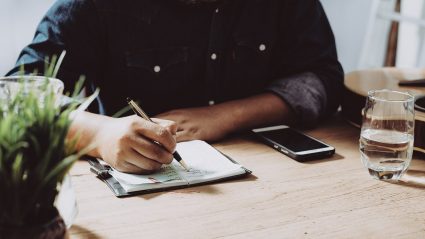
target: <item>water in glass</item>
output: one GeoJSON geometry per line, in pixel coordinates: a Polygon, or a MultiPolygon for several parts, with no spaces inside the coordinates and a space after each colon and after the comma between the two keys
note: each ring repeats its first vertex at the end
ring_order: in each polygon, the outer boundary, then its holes
{"type": "Polygon", "coordinates": [[[414,97],[406,93],[387,90],[370,91],[363,114],[363,121],[360,139],[360,146],[361,160],[372,176],[378,179],[385,179],[398,180],[408,170],[412,156],[413,150],[414,114],[413,105],[414,97]]]}

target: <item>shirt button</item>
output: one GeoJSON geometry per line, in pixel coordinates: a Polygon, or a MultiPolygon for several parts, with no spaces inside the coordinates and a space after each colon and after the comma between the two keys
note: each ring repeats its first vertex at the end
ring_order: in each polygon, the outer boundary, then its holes
{"type": "Polygon", "coordinates": [[[159,73],[161,69],[160,66],[156,65],[155,67],[154,65],[154,71],[155,73],[159,73]]]}
{"type": "Polygon", "coordinates": [[[217,8],[215,11],[215,13],[219,13],[219,9],[217,8]]]}
{"type": "Polygon", "coordinates": [[[265,51],[266,49],[266,45],[264,44],[260,44],[259,49],[261,51],[265,51]]]}
{"type": "Polygon", "coordinates": [[[210,106],[215,104],[216,103],[212,100],[211,99],[208,103],[210,106]]]}
{"type": "Polygon", "coordinates": [[[213,53],[212,55],[211,53],[211,58],[212,60],[216,60],[217,58],[217,54],[213,53]]]}

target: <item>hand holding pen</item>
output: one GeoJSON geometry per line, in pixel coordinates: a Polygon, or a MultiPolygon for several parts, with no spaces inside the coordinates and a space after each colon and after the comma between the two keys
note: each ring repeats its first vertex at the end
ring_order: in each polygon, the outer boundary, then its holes
{"type": "MultiPolygon", "coordinates": [[[[150,118],[134,101],[129,98],[127,98],[127,102],[135,113],[137,115],[148,121],[153,122],[150,118]]],[[[186,171],[189,171],[189,168],[177,151],[176,150],[173,154],[174,160],[175,158],[186,171]]],[[[155,141],[153,142],[155,143],[162,147],[162,146],[159,142],[155,141]]]]}
{"type": "Polygon", "coordinates": [[[163,164],[170,164],[173,159],[173,155],[176,145],[175,135],[177,131],[177,125],[171,121],[159,119],[155,119],[155,123],[147,121],[136,115],[119,118],[114,118],[86,112],[77,117],[77,121],[90,129],[84,131],[86,138],[90,138],[90,141],[78,141],[84,144],[93,143],[97,145],[89,154],[94,157],[100,158],[119,171],[127,173],[142,174],[148,174],[160,169],[163,164]],[[159,142],[159,145],[153,142],[159,142]]]}

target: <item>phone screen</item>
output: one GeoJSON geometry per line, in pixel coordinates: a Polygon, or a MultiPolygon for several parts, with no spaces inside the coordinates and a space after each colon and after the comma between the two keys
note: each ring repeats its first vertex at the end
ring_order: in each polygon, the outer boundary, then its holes
{"type": "Polygon", "coordinates": [[[290,128],[283,129],[275,130],[268,131],[258,132],[263,136],[281,145],[294,152],[298,152],[317,149],[321,148],[328,147],[328,146],[310,138],[290,128]]]}

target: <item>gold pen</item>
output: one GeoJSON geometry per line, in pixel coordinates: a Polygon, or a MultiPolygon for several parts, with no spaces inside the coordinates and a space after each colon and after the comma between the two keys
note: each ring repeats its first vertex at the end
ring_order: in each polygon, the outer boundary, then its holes
{"type": "MultiPolygon", "coordinates": [[[[127,98],[127,102],[135,113],[137,115],[143,118],[144,119],[154,123],[150,118],[138,105],[136,105],[138,104],[128,97],[127,98]]],[[[177,151],[176,150],[173,154],[174,157],[186,171],[189,171],[189,168],[177,151]]],[[[155,142],[159,144],[158,142],[154,141],[155,142]]]]}

